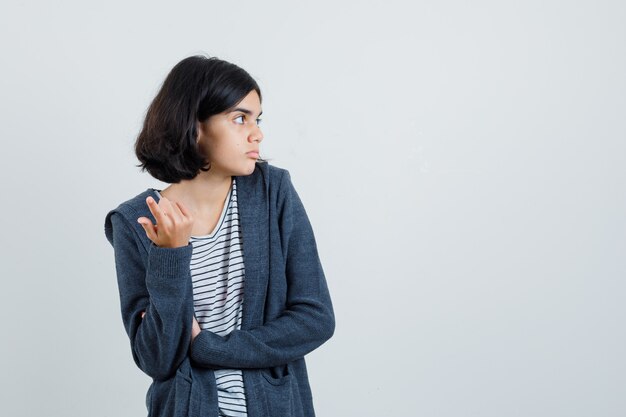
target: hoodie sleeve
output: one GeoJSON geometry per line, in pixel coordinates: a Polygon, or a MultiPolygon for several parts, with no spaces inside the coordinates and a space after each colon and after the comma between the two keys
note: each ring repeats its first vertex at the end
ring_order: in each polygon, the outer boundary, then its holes
{"type": "Polygon", "coordinates": [[[160,248],[151,242],[146,258],[144,248],[139,240],[138,233],[121,213],[114,210],[107,215],[105,223],[106,235],[114,249],[114,253],[122,319],[129,338],[134,361],[141,370],[155,380],[166,379],[174,375],[178,367],[188,354],[193,316],[192,292],[189,266],[192,250],[191,244],[178,248],[160,248]],[[145,317],[140,315],[145,311],[145,317]]]}
{"type": "Polygon", "coordinates": [[[279,222],[281,241],[286,242],[285,270],[288,288],[287,305],[282,315],[262,326],[249,330],[235,330],[223,337],[203,329],[191,344],[190,359],[198,366],[213,368],[264,368],[283,365],[298,359],[317,348],[333,335],[335,327],[334,313],[323,269],[320,261],[312,228],[302,203],[291,181],[289,173],[285,170],[280,182],[278,202],[279,222]]]}

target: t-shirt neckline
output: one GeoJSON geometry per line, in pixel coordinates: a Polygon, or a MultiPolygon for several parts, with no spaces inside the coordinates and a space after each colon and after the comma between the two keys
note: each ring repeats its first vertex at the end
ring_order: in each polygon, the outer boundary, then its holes
{"type": "MultiPolygon", "coordinates": [[[[227,211],[231,201],[232,200],[233,186],[235,179],[233,178],[230,188],[225,200],[220,216],[216,225],[212,231],[208,234],[202,235],[191,235],[189,240],[194,239],[199,240],[204,239],[208,239],[213,238],[219,229],[224,220],[227,211]]],[[[154,199],[158,204],[161,198],[160,190],[154,188],[150,188],[150,192],[158,197],[154,199]]]]}

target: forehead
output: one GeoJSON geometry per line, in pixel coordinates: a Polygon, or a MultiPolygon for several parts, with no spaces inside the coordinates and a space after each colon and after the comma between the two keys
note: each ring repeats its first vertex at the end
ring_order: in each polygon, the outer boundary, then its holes
{"type": "Polygon", "coordinates": [[[240,102],[227,111],[228,113],[237,112],[237,111],[253,115],[253,114],[259,116],[262,112],[260,100],[256,90],[253,90],[245,96],[240,102]]]}

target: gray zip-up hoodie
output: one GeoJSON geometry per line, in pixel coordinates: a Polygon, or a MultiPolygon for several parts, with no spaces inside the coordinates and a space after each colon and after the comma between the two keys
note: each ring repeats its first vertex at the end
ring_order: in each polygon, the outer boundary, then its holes
{"type": "Polygon", "coordinates": [[[154,379],[145,397],[149,416],[218,416],[217,393],[213,369],[242,369],[249,417],[315,416],[304,357],[331,337],[335,328],[334,312],[312,229],[307,214],[286,170],[258,161],[252,175],[236,177],[245,271],[242,327],[223,337],[203,329],[190,345],[192,322],[194,313],[190,267],[192,245],[176,248],[159,248],[147,237],[137,218],[145,216],[156,222],[146,203],[146,196],[158,197],[153,189],[149,189],[109,211],[105,220],[105,233],[114,250],[122,318],[130,342],[133,358],[138,367],[154,379]]]}

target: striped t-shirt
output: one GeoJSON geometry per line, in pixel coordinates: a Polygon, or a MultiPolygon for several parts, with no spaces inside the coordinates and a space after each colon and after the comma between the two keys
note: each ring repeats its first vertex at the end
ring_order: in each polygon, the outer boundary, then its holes
{"type": "MultiPolygon", "coordinates": [[[[223,336],[241,327],[244,274],[244,266],[241,233],[239,225],[235,177],[233,177],[231,186],[218,222],[214,230],[209,235],[191,236],[190,241],[194,245],[190,265],[193,288],[193,298],[195,315],[201,328],[223,336]]],[[[218,394],[218,403],[220,416],[247,416],[246,401],[242,374],[241,370],[221,369],[215,371],[218,394]]]]}

